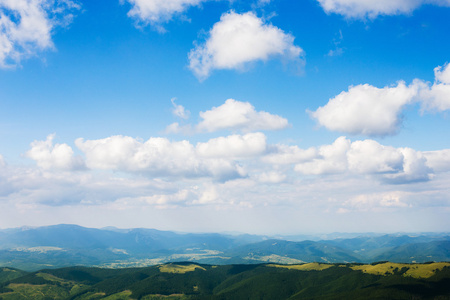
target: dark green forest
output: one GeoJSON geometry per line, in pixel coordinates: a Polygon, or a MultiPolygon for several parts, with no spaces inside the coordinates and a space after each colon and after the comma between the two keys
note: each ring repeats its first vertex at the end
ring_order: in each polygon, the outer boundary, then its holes
{"type": "Polygon", "coordinates": [[[26,272],[10,268],[0,268],[0,299],[142,299],[266,299],[270,300],[279,299],[450,299],[450,263],[402,264],[383,262],[368,264],[332,264],[314,263],[295,265],[263,264],[210,265],[186,262],[182,263],[172,263],[142,268],[110,269],[86,267],[72,267],[56,269],[46,269],[34,272],[26,272]]]}

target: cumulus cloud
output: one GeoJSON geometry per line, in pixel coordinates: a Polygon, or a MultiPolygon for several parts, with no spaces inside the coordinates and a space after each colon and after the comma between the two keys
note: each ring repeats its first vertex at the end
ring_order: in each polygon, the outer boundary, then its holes
{"type": "Polygon", "coordinates": [[[431,4],[443,6],[450,6],[450,1],[446,0],[398,0],[394,1],[386,0],[318,0],[318,1],[326,13],[336,13],[344,16],[348,18],[358,18],[363,19],[367,17],[373,19],[380,15],[391,15],[408,14],[412,12],[423,4],[431,4]]]}
{"type": "Polygon", "coordinates": [[[398,148],[399,152],[403,155],[403,169],[400,173],[389,174],[385,175],[385,179],[390,183],[399,184],[417,182],[426,181],[431,179],[431,175],[434,171],[426,164],[426,157],[422,153],[410,148],[398,148]]]}
{"type": "Polygon", "coordinates": [[[353,170],[359,173],[393,173],[402,170],[403,166],[403,155],[396,148],[382,145],[372,140],[366,140],[362,141],[356,141],[352,143],[350,148],[347,153],[348,165],[349,169],[353,170]]]}
{"type": "Polygon", "coordinates": [[[446,172],[450,171],[450,149],[446,149],[442,150],[432,151],[428,151],[422,152],[422,153],[426,159],[427,165],[435,171],[438,172],[446,172]]]}
{"type": "Polygon", "coordinates": [[[443,66],[439,66],[434,69],[435,77],[435,82],[431,84],[420,79],[416,79],[408,86],[402,81],[398,82],[396,86],[391,86],[382,88],[378,88],[368,84],[354,86],[350,86],[348,91],[344,91],[332,99],[324,106],[320,107],[315,111],[308,111],[311,117],[328,130],[342,132],[355,135],[380,136],[392,135],[398,132],[402,123],[402,112],[406,105],[414,103],[420,103],[423,111],[444,111],[450,109],[450,63],[443,66]]]}
{"type": "Polygon", "coordinates": [[[347,160],[346,155],[351,145],[351,141],[343,137],[339,137],[333,144],[329,145],[325,145],[318,148],[318,156],[309,161],[297,164],[295,167],[295,171],[305,174],[310,175],[316,175],[337,173],[341,173],[347,171],[347,160]]]}
{"type": "Polygon", "coordinates": [[[237,164],[230,160],[220,158],[212,159],[202,159],[197,155],[195,147],[191,143],[187,141],[172,142],[165,138],[151,138],[145,142],[131,137],[123,136],[112,136],[104,139],[92,140],[77,139],[75,142],[78,148],[83,151],[86,157],[86,163],[89,168],[94,169],[112,170],[143,173],[159,177],[176,176],[189,178],[192,177],[212,177],[220,180],[224,180],[244,176],[243,172],[237,164]]]}
{"type": "Polygon", "coordinates": [[[303,50],[294,44],[294,37],[271,24],[267,24],[261,19],[251,12],[240,14],[231,11],[222,15],[219,22],[215,24],[209,32],[209,35],[204,44],[197,45],[189,54],[189,67],[200,80],[207,78],[214,69],[238,69],[242,70],[248,63],[256,61],[266,61],[270,58],[275,57],[281,57],[290,60],[296,60],[300,61],[303,54],[303,50]]]}
{"type": "Polygon", "coordinates": [[[249,133],[245,135],[233,135],[225,137],[220,137],[212,139],[205,143],[197,143],[196,149],[199,155],[203,157],[230,157],[234,158],[251,157],[255,157],[260,155],[266,151],[266,136],[262,133],[249,133]]]}
{"type": "Polygon", "coordinates": [[[380,181],[392,184],[400,184],[430,180],[434,171],[427,163],[426,156],[420,152],[409,148],[396,148],[382,145],[375,141],[371,140],[367,140],[351,142],[350,140],[344,137],[339,137],[333,144],[321,146],[315,150],[317,155],[308,160],[295,165],[295,171],[308,175],[339,174],[343,173],[366,175],[371,175],[380,181]]]}
{"type": "Polygon", "coordinates": [[[197,125],[197,130],[200,131],[212,132],[225,129],[236,130],[240,130],[245,132],[261,130],[279,130],[285,128],[289,125],[287,119],[262,111],[256,111],[253,105],[248,102],[242,102],[232,99],[228,99],[225,103],[218,107],[214,107],[210,110],[204,112],[200,112],[200,116],[203,120],[197,125]]]}
{"type": "Polygon", "coordinates": [[[405,105],[411,103],[418,94],[420,84],[416,81],[407,87],[404,82],[399,82],[396,86],[380,88],[375,87],[368,84],[353,86],[349,88],[348,92],[343,92],[334,98],[330,99],[326,105],[313,112],[309,112],[311,117],[317,120],[320,125],[325,127],[329,130],[343,132],[351,134],[359,134],[371,136],[381,136],[394,134],[398,131],[401,124],[401,111],[405,105]]]}
{"type": "MultiPolygon", "coordinates": [[[[289,126],[288,120],[280,116],[263,111],[256,111],[254,106],[248,102],[243,102],[232,99],[227,99],[224,104],[206,111],[199,113],[201,120],[197,125],[186,124],[182,125],[177,122],[173,123],[166,127],[165,132],[168,133],[178,133],[189,134],[201,132],[213,132],[223,130],[236,130],[244,132],[247,132],[263,130],[278,130],[283,129],[289,126]]],[[[177,110],[182,111],[178,107],[177,110]]],[[[182,110],[185,110],[183,106],[182,110]]]]}
{"type": "Polygon", "coordinates": [[[52,37],[54,29],[58,26],[65,26],[72,20],[73,16],[70,12],[80,8],[75,2],[68,0],[37,0],[33,1],[25,0],[0,0],[0,67],[4,68],[13,67],[19,64],[24,59],[28,58],[37,54],[38,52],[54,48],[52,37]]]}
{"type": "Polygon", "coordinates": [[[302,149],[297,146],[291,146],[281,144],[277,145],[272,145],[268,151],[268,154],[261,158],[263,162],[280,165],[294,164],[302,162],[311,160],[319,155],[317,150],[315,147],[311,147],[308,149],[302,149]]]}
{"type": "MultiPolygon", "coordinates": [[[[160,24],[166,22],[170,21],[174,15],[180,14],[186,11],[192,6],[198,6],[202,2],[207,0],[125,0],[132,5],[132,9],[128,12],[128,16],[136,19],[145,24],[150,24],[156,26],[159,30],[163,30],[160,24]]],[[[124,0],[120,0],[123,2],[124,0]]]]}
{"type": "Polygon", "coordinates": [[[435,76],[435,80],[434,84],[430,87],[422,90],[420,94],[422,101],[422,105],[424,110],[433,110],[442,111],[450,109],[450,64],[447,63],[443,66],[439,66],[434,69],[435,76]]]}
{"type": "Polygon", "coordinates": [[[449,149],[422,152],[407,148],[393,148],[369,139],[352,141],[344,137],[337,138],[332,144],[302,149],[297,146],[279,144],[269,145],[264,134],[258,132],[220,137],[196,144],[186,141],[172,141],[162,138],[151,138],[146,141],[124,136],[114,136],[98,140],[87,140],[79,139],[75,142],[84,155],[87,167],[91,169],[83,172],[68,172],[82,165],[67,144],[54,144],[54,135],[50,135],[47,140],[33,142],[27,156],[36,160],[38,166],[12,166],[4,162],[0,155],[0,202],[34,209],[38,206],[75,206],[91,207],[104,205],[110,210],[169,209],[207,205],[219,209],[228,209],[232,207],[262,207],[273,205],[323,205],[328,209],[341,212],[369,208],[373,209],[418,206],[447,205],[448,181],[450,174],[449,149]],[[388,193],[393,190],[414,191],[416,202],[388,193]],[[372,194],[375,184],[378,194],[372,194]],[[331,204],[327,202],[329,198],[335,198],[331,204]]]}
{"type": "Polygon", "coordinates": [[[35,160],[38,166],[43,169],[73,170],[82,169],[84,168],[84,162],[82,158],[78,156],[74,156],[74,152],[70,146],[66,144],[57,144],[53,145],[53,141],[56,135],[52,134],[47,137],[46,141],[35,141],[31,143],[31,148],[26,154],[27,157],[35,160]]]}

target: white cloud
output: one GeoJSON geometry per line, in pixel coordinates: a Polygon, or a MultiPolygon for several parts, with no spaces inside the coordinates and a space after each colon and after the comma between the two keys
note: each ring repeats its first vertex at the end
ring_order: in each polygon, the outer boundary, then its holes
{"type": "Polygon", "coordinates": [[[71,20],[73,16],[69,11],[80,8],[75,2],[68,0],[36,0],[32,1],[26,0],[0,0],[0,67],[4,68],[16,66],[24,59],[28,58],[37,54],[38,52],[54,48],[52,36],[55,27],[67,25],[71,20]]]}
{"type": "Polygon", "coordinates": [[[450,66],[447,62],[443,67],[441,66],[439,66],[434,69],[436,81],[439,82],[446,84],[450,84],[450,66]]]}
{"type": "Polygon", "coordinates": [[[402,123],[402,118],[401,114],[406,105],[414,103],[420,103],[422,107],[422,111],[445,111],[450,109],[450,63],[443,66],[439,66],[434,69],[435,76],[435,80],[433,84],[424,81],[420,79],[416,79],[408,86],[402,81],[398,82],[396,86],[378,88],[368,84],[351,86],[347,92],[342,92],[338,95],[330,100],[325,106],[319,107],[315,112],[308,111],[311,117],[317,120],[319,124],[329,130],[342,132],[350,134],[358,134],[370,136],[381,136],[392,135],[397,133],[402,123]]]}
{"type": "Polygon", "coordinates": [[[430,88],[422,89],[420,95],[422,99],[422,105],[424,110],[435,110],[442,111],[450,109],[450,64],[446,63],[443,67],[439,66],[434,69],[435,76],[435,80],[434,84],[430,88]]]}
{"type": "Polygon", "coordinates": [[[363,141],[356,141],[352,143],[347,155],[349,169],[358,173],[386,173],[397,172],[403,168],[403,156],[396,148],[382,145],[372,140],[365,140],[363,141]]]}
{"type": "Polygon", "coordinates": [[[340,208],[341,212],[358,211],[367,211],[383,209],[390,208],[400,208],[409,207],[405,200],[409,194],[404,192],[398,191],[394,191],[392,192],[375,193],[367,194],[362,194],[355,196],[348,200],[343,203],[344,208],[340,208]]]}
{"type": "Polygon", "coordinates": [[[347,157],[346,159],[347,152],[350,148],[352,142],[344,137],[338,137],[333,144],[329,145],[322,146],[318,148],[318,157],[311,160],[295,165],[295,171],[305,174],[310,175],[316,175],[338,173],[344,173],[347,169],[347,157]]]}
{"type": "Polygon", "coordinates": [[[443,149],[445,150],[430,151],[422,152],[422,153],[425,157],[427,162],[427,166],[428,166],[437,172],[446,172],[450,171],[450,149],[443,149]]]}
{"type": "Polygon", "coordinates": [[[312,117],[317,120],[320,125],[325,127],[329,130],[343,132],[351,134],[361,134],[371,136],[378,136],[391,135],[397,132],[401,124],[401,112],[403,107],[412,102],[417,95],[421,84],[415,80],[413,84],[406,86],[404,82],[400,82],[395,86],[391,87],[377,88],[368,84],[353,86],[349,88],[348,92],[343,92],[334,98],[330,99],[326,105],[313,112],[309,112],[312,117]]]}
{"type": "Polygon", "coordinates": [[[164,131],[167,134],[175,134],[179,133],[187,135],[190,134],[194,133],[190,124],[182,125],[181,126],[178,122],[174,122],[166,127],[164,131]]]}
{"type": "Polygon", "coordinates": [[[232,135],[225,137],[220,137],[212,139],[205,143],[198,143],[196,146],[196,150],[201,157],[228,157],[232,158],[255,157],[260,155],[266,151],[266,136],[262,133],[249,133],[245,135],[232,135]]]}
{"type": "Polygon", "coordinates": [[[187,110],[181,105],[176,104],[175,102],[176,98],[173,98],[172,97],[171,102],[173,106],[172,113],[176,116],[183,119],[188,119],[190,115],[190,112],[187,110]]]}
{"type": "Polygon", "coordinates": [[[213,107],[210,111],[200,112],[200,116],[203,120],[197,125],[197,130],[211,132],[228,129],[231,130],[240,130],[245,132],[261,130],[277,130],[285,128],[289,125],[287,119],[281,117],[277,115],[273,115],[267,112],[261,111],[256,111],[254,107],[248,102],[242,102],[232,99],[228,99],[225,103],[218,107],[213,107]]]}
{"type": "Polygon", "coordinates": [[[409,148],[395,148],[381,145],[375,141],[371,140],[358,141],[352,142],[344,137],[339,137],[333,144],[321,146],[316,149],[318,155],[295,165],[295,171],[308,175],[339,174],[347,174],[372,175],[377,180],[391,184],[400,184],[423,181],[428,181],[432,177],[434,170],[427,163],[426,156],[422,153],[409,148]]]}
{"type": "Polygon", "coordinates": [[[404,157],[403,162],[403,171],[395,174],[388,174],[384,176],[389,183],[400,184],[408,183],[425,181],[430,180],[433,170],[429,167],[427,165],[425,156],[421,153],[410,148],[400,148],[398,149],[404,157]]]}
{"type": "Polygon", "coordinates": [[[213,203],[219,200],[220,198],[220,196],[218,192],[216,187],[213,185],[212,185],[208,187],[203,191],[198,199],[193,201],[193,204],[201,204],[203,205],[213,203]]]}
{"type": "Polygon", "coordinates": [[[301,60],[304,51],[299,47],[294,45],[294,38],[291,34],[287,34],[280,29],[270,24],[265,24],[264,21],[251,12],[239,14],[232,11],[222,15],[220,21],[213,26],[209,33],[209,36],[203,45],[198,45],[189,52],[189,67],[200,80],[207,78],[214,69],[243,69],[248,63],[261,60],[266,61],[270,58],[278,56],[291,60],[301,60]]]}
{"type": "Polygon", "coordinates": [[[326,13],[335,13],[340,14],[348,18],[358,18],[363,19],[367,17],[373,19],[380,15],[391,15],[408,14],[412,12],[423,4],[433,4],[443,6],[450,6],[450,1],[446,0],[397,0],[393,1],[389,0],[318,0],[318,1],[326,13]]]}
{"type": "MultiPolygon", "coordinates": [[[[121,136],[92,141],[78,140],[91,169],[84,172],[72,172],[55,170],[55,162],[47,157],[58,157],[55,144],[47,141],[40,142],[41,151],[37,152],[44,162],[51,162],[47,169],[34,166],[16,166],[0,162],[0,219],[30,216],[30,221],[38,222],[42,215],[39,211],[52,211],[44,219],[49,222],[61,222],[64,217],[54,218],[61,211],[67,220],[96,220],[95,215],[101,216],[103,221],[95,225],[100,227],[112,219],[128,219],[121,226],[154,227],[161,220],[170,218],[182,226],[191,218],[205,216],[215,212],[214,221],[224,215],[231,215],[234,222],[240,212],[246,225],[252,212],[259,214],[265,212],[264,218],[275,216],[278,209],[280,220],[294,224],[299,220],[299,213],[310,222],[314,219],[333,218],[336,212],[364,211],[369,212],[385,211],[394,212],[416,211],[422,215],[422,208],[440,210],[449,208],[448,200],[450,173],[449,150],[421,152],[406,148],[396,148],[382,145],[372,140],[351,141],[342,136],[330,145],[305,149],[289,145],[268,145],[262,133],[250,133],[243,135],[233,135],[195,144],[185,141],[175,142],[153,137],[147,141],[121,136]],[[227,181],[217,180],[228,176],[227,181]],[[244,179],[239,174],[248,174],[244,179]],[[181,219],[189,211],[188,217],[181,219]],[[87,217],[87,211],[92,213],[87,217]]],[[[61,153],[69,154],[68,148],[62,147],[61,153]]],[[[437,223],[447,219],[437,216],[437,223]]],[[[369,214],[360,217],[368,222],[369,214]]]]}
{"type": "Polygon", "coordinates": [[[159,194],[150,196],[146,196],[134,198],[123,198],[118,200],[116,204],[121,204],[127,206],[139,204],[137,205],[153,205],[157,208],[163,209],[166,208],[175,207],[178,205],[184,205],[192,196],[192,192],[186,189],[182,189],[173,194],[159,194]]]}
{"type": "Polygon", "coordinates": [[[193,145],[187,141],[172,142],[164,138],[151,138],[144,142],[140,140],[125,136],[112,136],[104,139],[92,140],[77,139],[75,142],[77,146],[86,156],[86,163],[89,168],[94,169],[112,170],[143,173],[158,177],[176,176],[183,177],[211,177],[221,180],[226,180],[231,178],[240,177],[244,175],[240,167],[234,161],[219,158],[215,159],[203,159],[198,156],[193,145]]]}
{"type": "Polygon", "coordinates": [[[44,169],[75,170],[84,168],[84,162],[81,157],[74,156],[74,152],[70,146],[66,144],[57,144],[53,145],[54,134],[49,135],[45,141],[35,141],[31,143],[31,148],[26,154],[27,157],[35,160],[38,166],[44,169]]]}
{"type": "MultiPolygon", "coordinates": [[[[128,12],[128,16],[139,20],[145,24],[150,24],[156,26],[158,29],[163,30],[160,24],[166,22],[170,21],[174,15],[180,14],[186,11],[192,6],[198,6],[201,2],[205,2],[207,0],[127,0],[132,6],[131,10],[128,12]]],[[[121,0],[122,2],[125,0],[121,0]]]]}
{"type": "Polygon", "coordinates": [[[258,181],[262,182],[263,183],[270,183],[277,184],[282,182],[286,180],[287,177],[285,173],[275,171],[272,171],[268,172],[264,172],[262,173],[257,177],[258,181]]]}
{"type": "Polygon", "coordinates": [[[319,155],[317,148],[313,147],[306,149],[302,149],[297,146],[290,146],[279,144],[280,145],[271,146],[268,154],[261,158],[263,161],[268,163],[282,165],[290,164],[294,164],[302,162],[311,160],[319,155]]]}

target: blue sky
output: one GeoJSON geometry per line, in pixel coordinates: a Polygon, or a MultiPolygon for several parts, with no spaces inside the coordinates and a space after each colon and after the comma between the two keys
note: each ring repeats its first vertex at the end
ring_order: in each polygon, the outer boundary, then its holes
{"type": "Polygon", "coordinates": [[[237,231],[255,233],[303,233],[345,231],[450,231],[450,144],[449,135],[450,85],[450,2],[446,0],[389,1],[323,0],[290,1],[144,0],[85,1],[80,0],[0,0],[0,228],[72,223],[88,226],[147,227],[184,231],[237,231]]]}

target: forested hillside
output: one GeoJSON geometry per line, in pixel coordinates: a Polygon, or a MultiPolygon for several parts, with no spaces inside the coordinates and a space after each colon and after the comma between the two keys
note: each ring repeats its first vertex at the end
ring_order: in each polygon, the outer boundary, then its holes
{"type": "Polygon", "coordinates": [[[387,262],[372,264],[328,264],[312,263],[296,265],[264,264],[242,265],[224,265],[220,266],[196,264],[187,262],[166,264],[143,268],[109,269],[79,267],[45,270],[29,273],[4,268],[0,270],[0,299],[6,300],[19,299],[148,299],[265,299],[269,300],[286,299],[448,299],[450,295],[450,263],[408,264],[398,264],[387,262]]]}

